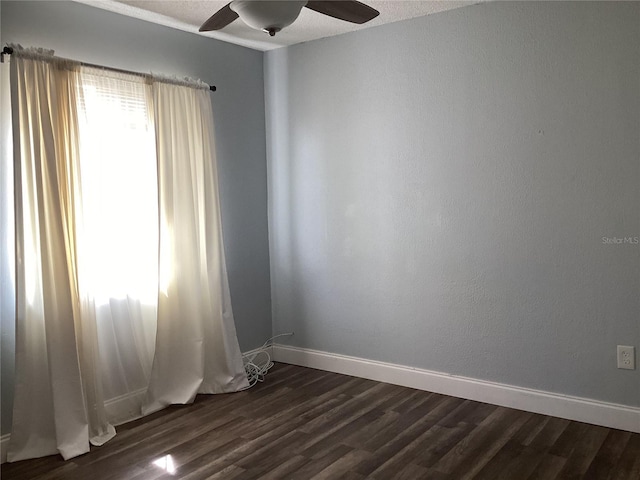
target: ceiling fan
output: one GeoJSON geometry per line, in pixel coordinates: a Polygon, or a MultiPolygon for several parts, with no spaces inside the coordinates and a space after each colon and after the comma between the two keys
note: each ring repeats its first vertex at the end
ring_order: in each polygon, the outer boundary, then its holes
{"type": "Polygon", "coordinates": [[[328,16],[353,23],[360,24],[366,23],[380,14],[377,10],[365,4],[355,0],[288,0],[282,1],[260,0],[233,0],[210,17],[200,28],[200,32],[219,30],[230,24],[239,17],[250,27],[261,30],[272,36],[295,21],[304,6],[305,7],[328,16]]]}

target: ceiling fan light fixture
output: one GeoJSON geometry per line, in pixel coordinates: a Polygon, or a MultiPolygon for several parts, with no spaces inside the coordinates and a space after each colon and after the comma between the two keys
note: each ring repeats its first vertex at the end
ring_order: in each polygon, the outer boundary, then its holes
{"type": "Polygon", "coordinates": [[[237,13],[241,20],[252,28],[264,31],[271,36],[293,23],[299,15],[303,7],[307,4],[306,0],[269,1],[265,0],[259,1],[253,0],[234,0],[229,6],[233,11],[237,13]]]}
{"type": "Polygon", "coordinates": [[[220,9],[202,24],[199,31],[204,32],[214,31],[222,29],[240,17],[244,23],[251,27],[265,32],[272,36],[295,21],[299,15],[302,8],[306,7],[321,14],[351,23],[362,24],[368,22],[380,14],[377,10],[357,0],[289,0],[285,1],[269,0],[233,0],[220,9]]]}

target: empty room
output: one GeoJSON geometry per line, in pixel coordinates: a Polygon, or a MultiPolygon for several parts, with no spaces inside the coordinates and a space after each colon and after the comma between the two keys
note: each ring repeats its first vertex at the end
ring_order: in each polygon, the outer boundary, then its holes
{"type": "Polygon", "coordinates": [[[0,291],[1,337],[0,444],[2,480],[301,479],[405,479],[462,480],[640,479],[640,204],[640,2],[626,1],[128,0],[0,1],[0,291]]]}

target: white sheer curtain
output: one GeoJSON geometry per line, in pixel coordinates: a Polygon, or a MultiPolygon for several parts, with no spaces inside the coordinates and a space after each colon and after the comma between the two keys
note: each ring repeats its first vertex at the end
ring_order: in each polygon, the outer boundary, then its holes
{"type": "Polygon", "coordinates": [[[143,77],[91,68],[81,68],[79,78],[78,99],[82,197],[83,204],[81,253],[79,265],[81,282],[79,286],[84,296],[92,300],[96,322],[96,333],[108,419],[115,425],[139,416],[149,380],[155,345],[158,285],[158,210],[156,157],[151,88],[143,77]]]}
{"type": "Polygon", "coordinates": [[[77,113],[76,109],[77,83],[76,65],[51,59],[42,51],[16,55],[11,62],[12,112],[14,136],[14,157],[16,228],[16,364],[13,424],[8,454],[9,461],[60,453],[65,459],[88,452],[90,436],[96,443],[102,443],[114,435],[115,431],[105,420],[101,394],[101,385],[96,365],[94,327],[91,318],[81,318],[87,306],[78,291],[78,250],[76,225],[81,213],[81,194],[78,182],[79,169],[77,113]]]}
{"type": "Polygon", "coordinates": [[[248,388],[233,320],[220,225],[220,214],[214,153],[212,112],[208,91],[164,83],[153,83],[156,128],[160,209],[160,287],[158,309],[157,347],[145,413],[150,413],[172,403],[191,402],[197,393],[219,393],[248,388]]]}
{"type": "Polygon", "coordinates": [[[153,81],[141,77],[85,68],[39,53],[18,51],[12,57],[11,73],[16,187],[17,316],[16,321],[16,386],[13,423],[8,456],[9,462],[61,452],[65,460],[89,450],[89,443],[100,445],[116,434],[112,426],[175,403],[190,403],[197,393],[231,392],[248,387],[234,326],[223,252],[214,151],[211,103],[205,90],[153,81]]]}

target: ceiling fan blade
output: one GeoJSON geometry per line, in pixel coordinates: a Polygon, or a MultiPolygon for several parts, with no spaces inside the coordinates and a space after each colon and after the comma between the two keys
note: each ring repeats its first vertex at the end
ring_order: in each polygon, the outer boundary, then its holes
{"type": "Polygon", "coordinates": [[[206,21],[203,24],[199,29],[200,32],[219,30],[231,23],[238,18],[238,14],[230,8],[230,3],[225,6],[219,10],[206,21]]]}
{"type": "Polygon", "coordinates": [[[377,10],[365,4],[355,0],[311,0],[307,2],[306,7],[318,12],[335,18],[353,23],[360,24],[366,23],[379,15],[377,10]]]}

